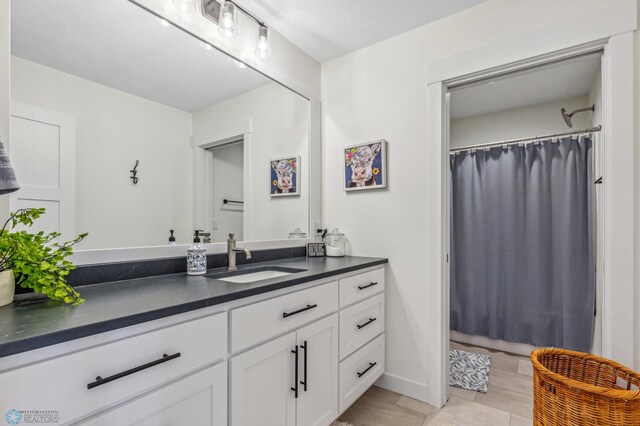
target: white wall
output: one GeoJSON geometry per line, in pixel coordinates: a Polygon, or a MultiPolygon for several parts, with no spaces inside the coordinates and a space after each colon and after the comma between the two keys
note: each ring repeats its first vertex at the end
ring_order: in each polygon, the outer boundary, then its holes
{"type": "Polygon", "coordinates": [[[569,130],[560,114],[560,109],[563,107],[570,112],[576,109],[590,106],[588,95],[583,96],[498,112],[452,120],[450,126],[450,140],[451,148],[457,148],[477,144],[496,142],[508,139],[565,132],[572,130],[578,130],[591,127],[591,112],[577,114],[572,118],[573,128],[569,130]]]}
{"type": "Polygon", "coordinates": [[[325,227],[339,226],[349,237],[352,254],[389,257],[390,261],[387,278],[387,372],[382,384],[417,398],[437,402],[440,396],[428,391],[429,382],[438,380],[440,355],[439,330],[435,330],[426,306],[429,299],[440,298],[440,282],[426,282],[429,271],[426,266],[430,252],[428,236],[430,208],[427,201],[430,182],[440,183],[440,175],[424,168],[427,161],[426,141],[429,128],[427,121],[427,64],[432,61],[537,30],[556,27],[565,21],[607,9],[613,2],[601,0],[532,1],[520,0],[492,0],[452,16],[333,60],[322,65],[323,137],[323,215],[325,227]],[[382,138],[388,139],[389,189],[363,192],[355,194],[342,192],[339,153],[342,146],[382,138]]]}
{"type": "Polygon", "coordinates": [[[161,245],[168,243],[169,229],[174,229],[179,244],[191,241],[192,230],[192,118],[190,113],[147,100],[13,56],[11,63],[12,73],[12,100],[55,111],[75,117],[77,134],[76,229],[78,233],[89,232],[89,237],[79,245],[80,249],[161,245]],[[136,160],[141,160],[138,169],[139,184],[133,186],[129,177],[136,160]]]}
{"type": "Polygon", "coordinates": [[[288,238],[288,233],[299,227],[303,230],[309,229],[309,152],[308,101],[300,96],[275,83],[228,100],[194,114],[194,140],[201,140],[203,136],[212,133],[214,129],[239,120],[251,119],[251,132],[250,141],[246,140],[244,144],[245,155],[249,160],[249,167],[245,170],[246,190],[244,209],[245,219],[244,239],[248,241],[288,238]],[[270,197],[270,159],[301,155],[300,174],[300,196],[284,197],[270,197]]]}

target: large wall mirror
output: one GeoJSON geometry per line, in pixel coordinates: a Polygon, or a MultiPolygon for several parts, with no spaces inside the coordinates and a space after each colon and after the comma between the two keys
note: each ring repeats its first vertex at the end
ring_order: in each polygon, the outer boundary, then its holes
{"type": "Polygon", "coordinates": [[[297,228],[309,232],[309,101],[128,0],[22,0],[12,2],[12,105],[10,153],[22,189],[11,195],[10,210],[28,207],[46,207],[47,213],[34,225],[37,229],[62,231],[64,237],[88,231],[89,235],[77,248],[81,250],[168,245],[171,229],[178,245],[192,242],[194,229],[204,230],[205,242],[224,242],[232,231],[240,241],[284,240],[297,228]]]}

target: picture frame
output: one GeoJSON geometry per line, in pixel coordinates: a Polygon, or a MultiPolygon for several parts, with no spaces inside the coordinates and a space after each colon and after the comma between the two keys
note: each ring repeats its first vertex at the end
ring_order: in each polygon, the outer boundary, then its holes
{"type": "Polygon", "coordinates": [[[386,140],[381,139],[375,141],[346,146],[342,149],[343,179],[343,184],[344,190],[348,192],[364,190],[387,188],[386,140]]]}
{"type": "Polygon", "coordinates": [[[269,160],[270,178],[270,197],[300,196],[300,162],[301,158],[299,155],[289,156],[281,157],[269,160]]]}

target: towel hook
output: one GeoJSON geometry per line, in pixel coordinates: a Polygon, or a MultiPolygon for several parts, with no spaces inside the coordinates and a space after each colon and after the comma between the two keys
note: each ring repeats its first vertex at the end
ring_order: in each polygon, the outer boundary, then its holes
{"type": "Polygon", "coordinates": [[[139,162],[139,160],[136,160],[134,167],[131,171],[130,169],[131,174],[130,178],[132,181],[135,186],[137,184],[139,179],[137,176],[137,169],[139,162]]]}

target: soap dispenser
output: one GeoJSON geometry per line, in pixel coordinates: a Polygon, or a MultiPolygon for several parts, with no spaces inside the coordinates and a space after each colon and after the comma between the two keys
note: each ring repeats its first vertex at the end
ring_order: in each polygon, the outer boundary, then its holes
{"type": "Polygon", "coordinates": [[[168,241],[168,245],[176,245],[176,239],[174,235],[174,230],[170,230],[170,235],[168,241]]]}
{"type": "Polygon", "coordinates": [[[193,245],[187,249],[187,275],[201,275],[206,273],[207,269],[207,263],[206,248],[201,242],[199,235],[202,230],[194,230],[194,236],[193,245]]]}

